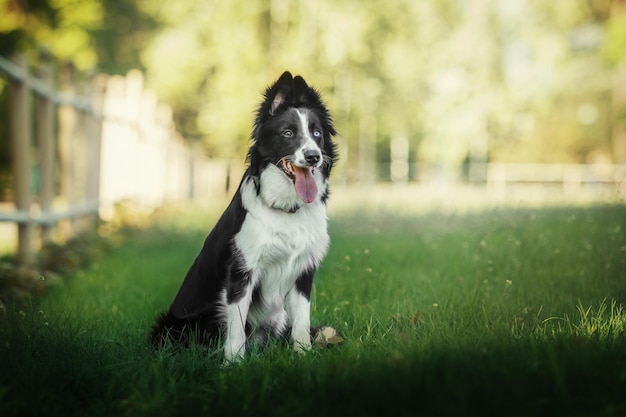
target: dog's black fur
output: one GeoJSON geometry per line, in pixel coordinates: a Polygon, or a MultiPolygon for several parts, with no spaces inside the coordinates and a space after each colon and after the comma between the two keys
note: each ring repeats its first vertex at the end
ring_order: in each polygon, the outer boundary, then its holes
{"type": "Polygon", "coordinates": [[[171,341],[187,343],[194,336],[201,342],[222,344],[226,362],[240,360],[249,342],[264,343],[267,334],[278,337],[291,336],[296,350],[306,350],[310,345],[309,299],[315,273],[326,252],[329,242],[327,231],[326,207],[329,175],[336,157],[336,150],[332,138],[336,133],[328,110],[317,91],[309,87],[302,77],[285,72],[266,92],[264,99],[257,112],[247,159],[248,167],[230,204],[206,239],[200,252],[190,268],[169,310],[159,318],[151,333],[152,345],[160,346],[171,341]]]}

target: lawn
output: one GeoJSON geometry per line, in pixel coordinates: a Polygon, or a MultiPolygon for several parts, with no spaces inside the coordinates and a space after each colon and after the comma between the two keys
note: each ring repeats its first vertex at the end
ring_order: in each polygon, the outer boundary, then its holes
{"type": "Polygon", "coordinates": [[[507,416],[626,416],[626,206],[617,204],[539,208],[514,207],[465,210],[392,210],[387,206],[331,210],[331,249],[317,276],[312,299],[312,323],[336,327],[344,342],[299,356],[280,343],[262,352],[252,352],[241,364],[223,369],[220,357],[196,345],[187,350],[154,352],[147,345],[147,332],[157,313],[168,305],[223,204],[207,213],[196,209],[172,209],[160,215],[155,225],[126,235],[106,256],[50,288],[48,293],[16,308],[10,306],[0,321],[0,416],[87,416],[316,415],[507,416]]]}

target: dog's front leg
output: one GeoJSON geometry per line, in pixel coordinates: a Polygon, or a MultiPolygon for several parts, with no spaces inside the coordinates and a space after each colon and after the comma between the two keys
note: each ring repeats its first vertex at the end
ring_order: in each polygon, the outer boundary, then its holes
{"type": "Polygon", "coordinates": [[[247,317],[251,301],[251,291],[249,287],[243,288],[243,294],[237,294],[242,297],[235,300],[228,301],[226,305],[226,332],[224,346],[224,356],[226,364],[240,361],[243,357],[245,353],[245,348],[246,336],[245,329],[247,317]]]}
{"type": "Polygon", "coordinates": [[[310,302],[307,294],[304,294],[296,287],[290,290],[287,296],[287,312],[292,326],[291,335],[294,345],[295,351],[301,353],[311,349],[310,320],[310,302]]]}

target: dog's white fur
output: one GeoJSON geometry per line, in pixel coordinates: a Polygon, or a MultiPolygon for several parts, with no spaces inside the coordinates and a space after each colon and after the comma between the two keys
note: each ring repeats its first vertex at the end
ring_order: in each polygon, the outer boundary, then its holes
{"type": "Polygon", "coordinates": [[[315,274],[329,247],[326,205],[328,197],[328,180],[336,152],[332,137],[336,134],[328,111],[317,92],[308,86],[302,77],[285,72],[274,85],[268,88],[257,113],[248,155],[249,166],[230,204],[207,237],[201,251],[189,269],[179,291],[167,312],[161,315],[151,334],[152,344],[159,346],[170,340],[188,343],[196,335],[201,342],[222,342],[225,363],[236,362],[242,358],[248,344],[265,345],[269,336],[282,338],[290,335],[295,351],[302,352],[310,348],[313,329],[310,325],[310,294],[315,274]]]}
{"type": "MultiPolygon", "coordinates": [[[[243,297],[234,304],[226,304],[226,292],[222,296],[228,331],[224,345],[225,360],[230,362],[241,358],[245,352],[245,328],[247,321],[254,327],[264,323],[271,323],[272,327],[281,331],[290,323],[292,327],[291,334],[296,352],[310,349],[310,301],[295,289],[295,282],[301,271],[317,267],[326,254],[330,240],[327,231],[327,206],[320,200],[327,181],[318,173],[312,173],[318,185],[318,196],[314,202],[303,206],[292,214],[286,209],[303,203],[295,192],[292,183],[278,167],[270,166],[261,173],[260,199],[257,195],[256,187],[250,177],[241,187],[243,205],[248,213],[239,233],[235,237],[236,246],[245,262],[245,269],[253,272],[243,297]],[[249,311],[253,288],[261,281],[263,303],[261,308],[249,311]]],[[[319,149],[321,162],[321,150],[311,138],[296,151],[295,164],[304,164],[303,149],[319,149]]],[[[306,114],[298,112],[303,126],[309,126],[306,114]]]]}

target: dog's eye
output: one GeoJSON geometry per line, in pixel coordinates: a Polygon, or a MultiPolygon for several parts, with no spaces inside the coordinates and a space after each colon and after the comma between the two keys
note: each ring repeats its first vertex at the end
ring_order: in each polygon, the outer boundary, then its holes
{"type": "Polygon", "coordinates": [[[320,130],[316,129],[314,130],[313,131],[313,136],[316,138],[321,138],[322,136],[322,132],[320,130]]]}
{"type": "Polygon", "coordinates": [[[288,138],[293,137],[294,133],[291,129],[287,129],[283,131],[282,134],[283,137],[288,138]]]}

